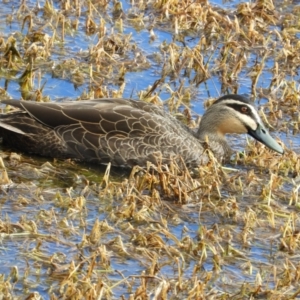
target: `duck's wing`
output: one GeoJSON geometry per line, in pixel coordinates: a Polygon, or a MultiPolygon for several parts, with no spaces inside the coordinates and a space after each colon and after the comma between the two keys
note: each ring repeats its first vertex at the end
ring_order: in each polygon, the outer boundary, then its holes
{"type": "Polygon", "coordinates": [[[78,158],[82,160],[104,163],[111,161],[114,165],[144,164],[148,160],[157,152],[165,153],[164,157],[170,154],[179,152],[175,148],[180,146],[179,140],[183,129],[178,125],[176,120],[159,107],[139,101],[118,99],[101,99],[89,101],[45,103],[11,100],[4,100],[3,103],[20,108],[19,112],[13,113],[6,117],[0,118],[0,127],[4,127],[1,122],[6,124],[6,129],[10,131],[10,127],[14,127],[30,138],[28,151],[49,156],[53,155],[47,148],[44,135],[49,136],[49,140],[55,142],[63,154],[57,156],[78,158]]]}
{"type": "Polygon", "coordinates": [[[162,109],[154,105],[138,101],[122,99],[101,99],[97,100],[82,101],[68,102],[47,102],[45,103],[29,101],[7,100],[1,100],[2,103],[16,107],[23,111],[28,113],[31,117],[40,123],[55,130],[70,125],[77,125],[94,134],[106,134],[113,131],[120,131],[120,133],[132,134],[137,133],[140,129],[143,133],[152,132],[157,132],[157,121],[166,114],[162,109]]]}

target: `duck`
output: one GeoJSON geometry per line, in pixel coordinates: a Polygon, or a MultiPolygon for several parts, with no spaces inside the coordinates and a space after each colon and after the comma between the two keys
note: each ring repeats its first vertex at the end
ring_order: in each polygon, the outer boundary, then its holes
{"type": "Polygon", "coordinates": [[[9,99],[0,102],[15,108],[12,112],[0,114],[0,134],[3,144],[20,151],[60,159],[72,159],[91,163],[104,164],[110,163],[114,166],[131,168],[136,165],[146,167],[148,162],[155,164],[159,163],[170,164],[174,160],[189,167],[196,167],[210,163],[212,156],[221,161],[229,157],[232,151],[226,140],[226,134],[247,134],[274,151],[283,154],[284,150],[268,132],[254,106],[246,95],[228,94],[217,99],[205,112],[201,119],[198,129],[194,131],[178,120],[163,108],[151,103],[131,99],[113,98],[77,101],[55,102],[40,102],[9,99]]]}

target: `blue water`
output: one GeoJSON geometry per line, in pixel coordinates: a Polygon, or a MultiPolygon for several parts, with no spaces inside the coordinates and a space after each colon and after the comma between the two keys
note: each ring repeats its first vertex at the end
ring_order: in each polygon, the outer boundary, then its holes
{"type": "MultiPolygon", "coordinates": [[[[81,17],[78,31],[72,31],[65,35],[65,41],[55,41],[54,50],[48,60],[55,61],[54,65],[45,69],[42,64],[36,74],[33,84],[35,90],[45,83],[43,94],[53,100],[64,98],[76,99],[89,90],[89,82],[76,87],[68,78],[56,78],[52,77],[52,71],[57,65],[74,56],[80,61],[84,61],[88,56],[89,51],[98,41],[96,33],[88,36],[84,32],[85,17],[81,17]],[[41,72],[41,83],[37,80],[37,73],[41,72]]],[[[162,42],[169,44],[173,42],[182,47],[182,42],[176,41],[172,33],[162,26],[153,30],[156,37],[154,41],[150,41],[150,35],[146,25],[142,30],[137,30],[131,26],[129,22],[123,21],[124,34],[132,34],[131,41],[149,63],[149,67],[126,73],[123,97],[137,99],[140,91],[145,90],[161,77],[162,67],[163,62],[156,61],[154,57],[155,52],[162,56],[161,46],[162,42]]],[[[69,264],[72,257],[76,252],[76,247],[81,241],[82,232],[89,231],[97,217],[101,220],[109,219],[108,212],[102,211],[106,207],[96,193],[89,198],[87,205],[87,225],[85,229],[76,218],[72,224],[75,228],[73,234],[64,236],[70,246],[58,243],[52,238],[43,242],[42,252],[49,256],[59,252],[66,256],[61,264],[69,264]]],[[[192,100],[191,107],[194,114],[203,114],[204,108],[204,101],[208,98],[220,96],[222,86],[217,73],[198,86],[192,81],[196,73],[192,71],[190,77],[181,73],[178,78],[165,77],[165,81],[174,92],[183,80],[185,87],[192,87],[195,94],[192,100]]],[[[148,266],[130,257],[118,255],[114,251],[112,239],[120,234],[129,244],[127,250],[134,246],[130,245],[131,237],[120,231],[107,234],[102,237],[101,243],[108,244],[109,252],[113,255],[111,269],[107,276],[110,280],[115,281],[121,280],[119,274],[114,270],[121,270],[125,276],[140,273],[148,266]]],[[[26,237],[11,241],[4,240],[0,250],[2,266],[0,273],[9,274],[10,270],[13,265],[17,266],[23,275],[26,269],[26,259],[32,262],[25,252],[29,252],[36,246],[34,242],[28,243],[26,237]],[[24,252],[23,245],[27,247],[24,252]]],[[[186,234],[196,243],[200,240],[198,232],[202,225],[210,228],[216,224],[222,224],[222,218],[215,216],[213,212],[199,219],[197,206],[194,214],[192,207],[188,213],[190,220],[184,220],[170,225],[172,234],[180,241],[186,234]],[[188,233],[183,233],[186,228],[188,233]]],[[[35,217],[36,210],[42,208],[47,211],[53,210],[56,215],[57,222],[63,221],[67,210],[61,209],[53,205],[53,194],[47,201],[36,201],[36,206],[19,206],[13,203],[13,198],[0,206],[1,211],[0,218],[4,220],[8,214],[12,223],[17,223],[24,214],[30,219],[35,217]],[[17,207],[12,212],[11,207],[17,207]]],[[[268,245],[258,241],[253,241],[253,245],[249,247],[249,260],[254,264],[265,266],[270,262],[270,250],[268,245]]],[[[255,64],[256,54],[251,54],[247,67],[240,73],[237,81],[239,94],[252,94],[251,83],[248,70],[255,64]]],[[[10,35],[14,35],[17,41],[17,47],[21,42],[21,21],[15,18],[8,27],[4,18],[0,18],[0,30],[3,38],[7,39],[10,35]]],[[[25,70],[20,70],[8,81],[0,77],[0,88],[7,88],[7,96],[19,99],[21,95],[18,79],[25,70]]],[[[246,280],[253,283],[257,273],[257,269],[251,274],[246,274],[241,271],[241,262],[231,264],[230,257],[223,257],[229,260],[224,269],[231,273],[231,279],[246,280]]],[[[268,60],[256,88],[264,89],[269,87],[272,76],[270,70],[274,64],[273,60],[268,60]]],[[[9,14],[19,6],[19,1],[2,2],[2,16],[9,14]]],[[[211,1],[219,7],[233,10],[240,1],[211,1]]],[[[157,91],[163,101],[169,99],[172,92],[162,85],[157,91]]],[[[192,48],[199,42],[199,36],[186,36],[185,41],[187,47],[192,48]]],[[[118,33],[118,27],[114,25],[113,20],[106,18],[107,35],[111,32],[118,33]]],[[[172,277],[176,270],[175,266],[163,266],[161,272],[167,277],[172,277]]],[[[104,85],[111,91],[119,89],[117,83],[104,80],[104,85]]],[[[196,262],[192,258],[185,258],[189,263],[187,269],[191,275],[196,262]]],[[[205,271],[209,272],[213,270],[212,259],[208,259],[204,264],[205,271]]],[[[44,289],[53,283],[40,283],[39,292],[46,297],[47,293],[44,289]]],[[[18,184],[25,178],[18,178],[18,169],[10,174],[18,184]]],[[[132,8],[129,1],[122,0],[123,8],[126,12],[132,8]]],[[[47,180],[52,180],[46,177],[41,180],[33,180],[37,186],[45,184],[47,180]]],[[[126,287],[122,286],[114,295],[119,296],[126,294],[126,287]]],[[[245,140],[240,137],[234,141],[237,147],[245,144],[245,140]]],[[[299,149],[299,135],[293,138],[293,147],[299,149]]],[[[49,233],[48,227],[39,220],[42,233],[49,233]]],[[[36,281],[36,271],[33,267],[29,279],[36,281]]],[[[36,1],[27,1],[28,8],[36,7],[36,1]]],[[[42,280],[46,275],[48,265],[42,267],[42,280]]],[[[47,27],[43,30],[51,36],[54,30],[47,27]]],[[[173,245],[173,241],[162,236],[167,245],[173,245]]],[[[24,190],[20,191],[14,187],[13,192],[24,196],[24,190]]],[[[56,225],[52,223],[53,228],[51,233],[55,236],[56,225]]],[[[259,102],[264,105],[267,100],[262,97],[259,102]]],[[[54,6],[58,9],[61,2],[54,2],[54,6]]],[[[73,192],[73,196],[79,196],[81,191],[73,192]]],[[[27,197],[37,197],[29,191],[27,197]]],[[[86,248],[84,254],[88,256],[90,252],[86,248]]],[[[285,134],[281,133],[280,138],[285,139],[285,134]]],[[[39,1],[40,6],[44,5],[45,1],[39,1]]],[[[130,60],[134,54],[129,51],[130,60]]],[[[244,199],[240,196],[239,200],[243,203],[244,199]]],[[[37,15],[42,18],[41,11],[37,15]]],[[[27,31],[26,26],[22,33],[27,31]]],[[[61,34],[58,28],[57,35],[61,34]]]]}

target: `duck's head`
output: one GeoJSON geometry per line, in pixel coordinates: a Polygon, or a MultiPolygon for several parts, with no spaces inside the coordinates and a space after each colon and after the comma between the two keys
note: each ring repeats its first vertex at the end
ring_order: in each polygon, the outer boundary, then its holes
{"type": "Polygon", "coordinates": [[[225,134],[230,133],[236,133],[241,134],[245,132],[269,148],[283,155],[284,151],[283,148],[273,139],[264,125],[255,107],[252,105],[247,97],[240,95],[225,95],[214,102],[206,111],[201,120],[198,132],[199,139],[224,139],[225,134]]]}

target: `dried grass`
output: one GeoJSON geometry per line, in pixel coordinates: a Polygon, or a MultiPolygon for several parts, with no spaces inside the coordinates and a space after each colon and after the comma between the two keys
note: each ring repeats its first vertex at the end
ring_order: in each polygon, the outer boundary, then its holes
{"type": "MultiPolygon", "coordinates": [[[[0,293],[3,299],[41,299],[47,296],[51,299],[225,299],[293,299],[299,296],[299,197],[299,156],[287,147],[285,156],[279,157],[258,144],[249,142],[244,153],[238,153],[226,168],[213,161],[210,165],[192,171],[173,162],[170,166],[150,165],[146,170],[136,167],[121,180],[113,177],[113,170],[108,166],[104,175],[98,170],[87,170],[87,166],[55,161],[51,163],[3,152],[0,164],[1,193],[0,204],[0,231],[2,263],[0,278],[0,293]]],[[[269,127],[279,132],[299,135],[299,87],[298,83],[299,49],[299,6],[291,4],[284,7],[281,1],[261,0],[236,4],[236,9],[214,7],[207,1],[133,1],[130,9],[125,12],[121,2],[97,1],[82,1],[54,3],[48,0],[38,5],[23,1],[15,11],[7,13],[7,3],[2,4],[6,12],[6,25],[18,25],[19,31],[0,37],[0,73],[7,83],[0,91],[0,97],[6,99],[11,81],[18,82],[22,98],[40,101],[50,101],[43,91],[47,83],[42,79],[45,74],[73,83],[75,87],[85,86],[79,99],[106,97],[121,97],[126,87],[126,75],[130,72],[140,72],[154,68],[159,77],[151,87],[133,92],[135,97],[161,105],[161,95],[169,94],[166,103],[171,111],[190,126],[197,126],[191,104],[199,86],[204,89],[206,83],[212,80],[220,86],[220,92],[237,92],[245,83],[253,95],[260,99],[269,99],[260,112],[269,127]],[[163,30],[173,34],[173,42],[159,42],[158,52],[150,54],[140,48],[133,35],[123,33],[126,26],[132,26],[137,31],[149,30],[149,43],[158,42],[157,32],[163,30]],[[89,48],[80,50],[64,47],[75,34],[81,37],[96,35],[89,48]]]]}

